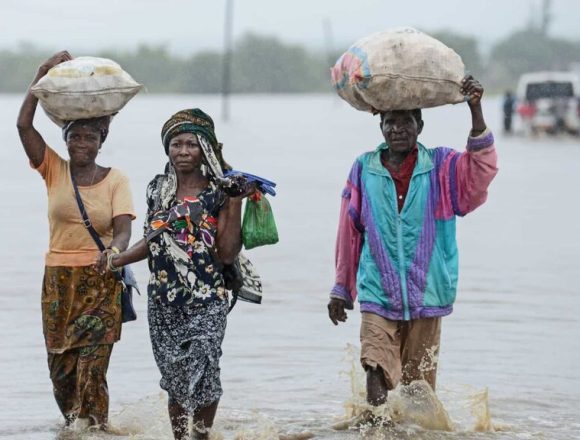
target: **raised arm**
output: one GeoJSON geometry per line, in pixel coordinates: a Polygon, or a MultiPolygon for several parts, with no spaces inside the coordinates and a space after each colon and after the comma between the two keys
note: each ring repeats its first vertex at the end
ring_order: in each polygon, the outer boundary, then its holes
{"type": "Polygon", "coordinates": [[[28,89],[20,110],[17,121],[18,132],[25,151],[27,155],[34,167],[39,167],[43,161],[46,145],[44,140],[40,134],[33,126],[33,122],[38,100],[31,92],[31,88],[53,67],[61,63],[72,59],[71,55],[65,50],[54,55],[41,65],[38,69],[37,73],[28,89]]]}
{"type": "Polygon", "coordinates": [[[454,215],[464,216],[486,202],[488,187],[497,173],[497,156],[495,148],[493,135],[486,125],[484,120],[481,102],[484,91],[480,83],[471,76],[466,76],[463,81],[461,91],[467,96],[472,120],[472,127],[467,143],[466,151],[461,153],[453,151],[448,155],[440,171],[440,179],[441,185],[444,190],[444,196],[441,200],[444,207],[442,212],[445,218],[454,215]]]}
{"type": "Polygon", "coordinates": [[[472,76],[468,74],[462,81],[461,93],[468,97],[468,106],[469,106],[472,118],[472,128],[470,134],[471,137],[476,137],[482,134],[487,128],[483,115],[481,100],[483,96],[484,90],[481,84],[472,76]]]}

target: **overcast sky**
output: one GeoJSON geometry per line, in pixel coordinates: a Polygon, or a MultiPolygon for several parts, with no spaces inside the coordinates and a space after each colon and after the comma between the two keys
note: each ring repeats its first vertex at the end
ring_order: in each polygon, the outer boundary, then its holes
{"type": "MultiPolygon", "coordinates": [[[[0,0],[0,48],[16,48],[20,42],[30,42],[49,49],[67,48],[73,51],[89,51],[104,48],[135,48],[139,43],[164,44],[173,52],[187,54],[206,48],[221,49],[223,42],[223,20],[226,0],[0,0]]],[[[234,35],[239,36],[248,31],[277,36],[286,41],[300,43],[319,48],[325,47],[323,23],[326,19],[331,25],[335,49],[344,49],[357,39],[372,32],[400,26],[412,26],[424,31],[445,29],[478,36],[484,48],[528,22],[533,10],[539,11],[540,0],[313,0],[234,0],[234,35]]],[[[580,0],[553,0],[551,35],[580,40],[580,0]]]]}

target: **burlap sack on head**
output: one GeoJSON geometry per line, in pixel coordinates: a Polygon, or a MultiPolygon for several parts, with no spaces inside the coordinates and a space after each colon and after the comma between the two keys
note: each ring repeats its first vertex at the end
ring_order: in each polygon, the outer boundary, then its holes
{"type": "Polygon", "coordinates": [[[79,57],[72,60],[59,64],[51,69],[30,91],[38,98],[42,107],[50,118],[61,127],[65,121],[94,118],[114,114],[123,108],[125,104],[144,87],[137,82],[115,62],[109,59],[92,57],[79,57]]]}
{"type": "Polygon", "coordinates": [[[373,34],[358,41],[341,56],[331,71],[332,83],[340,96],[356,109],[371,112],[394,110],[409,110],[419,108],[426,108],[461,102],[465,99],[460,92],[460,85],[465,73],[465,67],[459,55],[439,41],[417,30],[410,28],[401,28],[373,34]]]}

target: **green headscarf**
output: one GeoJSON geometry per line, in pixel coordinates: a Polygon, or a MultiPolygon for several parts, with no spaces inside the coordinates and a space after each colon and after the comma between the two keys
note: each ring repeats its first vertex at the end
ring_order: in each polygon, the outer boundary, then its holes
{"type": "MultiPolygon", "coordinates": [[[[211,117],[198,108],[182,110],[174,114],[163,126],[161,133],[162,142],[166,153],[168,155],[169,145],[172,138],[182,133],[193,133],[204,138],[210,145],[224,172],[232,167],[225,161],[222,154],[222,144],[218,142],[215,133],[214,123],[211,117]]],[[[204,152],[204,161],[207,165],[207,160],[204,152]]]]}
{"type": "Polygon", "coordinates": [[[198,108],[179,111],[169,118],[169,119],[163,126],[161,133],[162,142],[164,146],[166,154],[168,154],[169,143],[172,138],[182,133],[193,133],[201,135],[209,142],[214,149],[217,149],[218,144],[216,136],[214,123],[211,117],[198,108]]]}

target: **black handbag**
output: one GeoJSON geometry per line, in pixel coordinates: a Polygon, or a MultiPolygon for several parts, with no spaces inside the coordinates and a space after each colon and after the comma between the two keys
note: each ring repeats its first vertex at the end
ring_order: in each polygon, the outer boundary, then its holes
{"type": "MultiPolygon", "coordinates": [[[[137,315],[133,306],[132,295],[133,287],[140,294],[137,283],[131,268],[127,265],[122,268],[121,272],[115,272],[115,273],[122,285],[121,299],[122,315],[122,323],[137,320],[137,315]]],[[[71,172],[70,176],[75,193],[76,200],[83,220],[83,224],[97,245],[97,246],[102,253],[106,249],[96,230],[94,228],[88,216],[83,202],[78,189],[77,185],[71,172]]]]}

